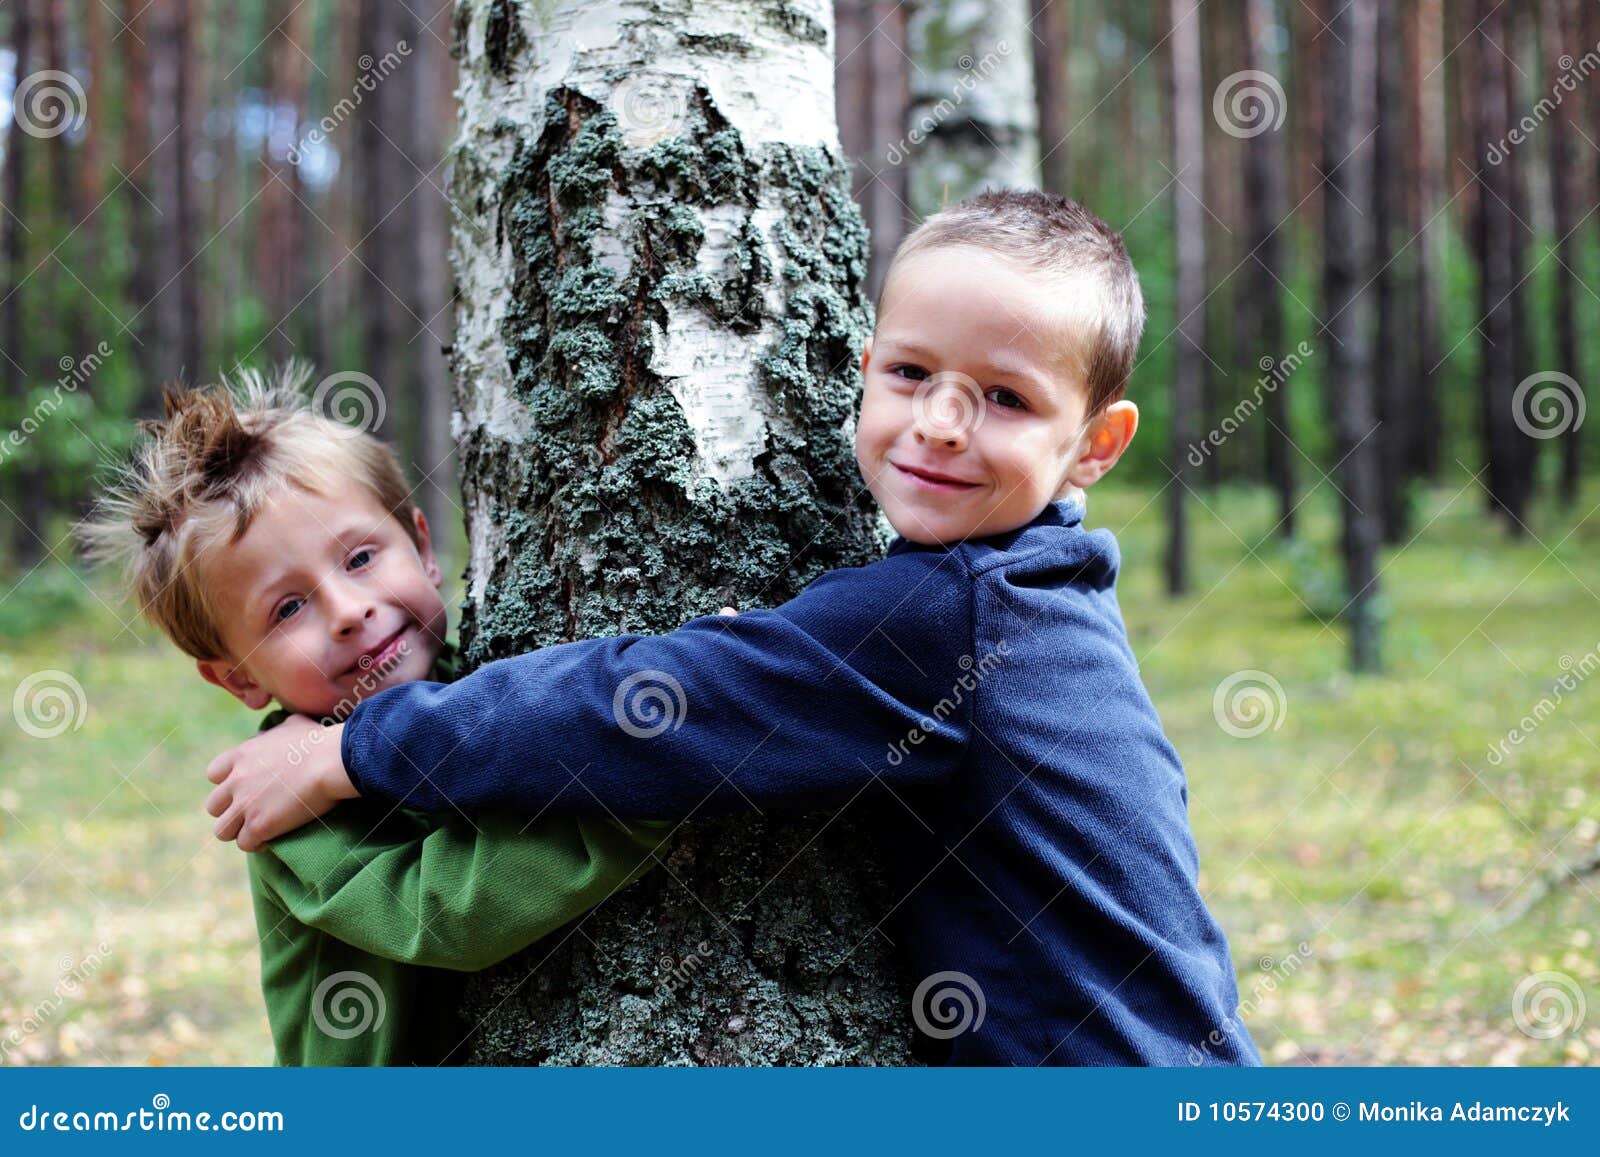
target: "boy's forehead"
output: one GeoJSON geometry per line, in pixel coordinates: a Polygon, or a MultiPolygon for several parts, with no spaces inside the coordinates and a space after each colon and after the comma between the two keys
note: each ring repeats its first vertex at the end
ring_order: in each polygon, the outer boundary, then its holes
{"type": "Polygon", "coordinates": [[[363,489],[354,488],[337,499],[294,484],[263,504],[242,535],[214,552],[214,573],[219,584],[234,587],[246,595],[312,566],[324,566],[330,556],[375,531],[389,517],[363,489]]]}
{"type": "Polygon", "coordinates": [[[1016,335],[1016,345],[1038,345],[1040,354],[1051,353],[1068,336],[1082,331],[1083,324],[1099,317],[1101,303],[1094,278],[1086,273],[1047,273],[1031,269],[1004,255],[969,247],[944,247],[913,255],[890,270],[877,318],[876,339],[913,332],[943,336],[953,328],[996,327],[1016,335]]]}
{"type": "Polygon", "coordinates": [[[881,315],[873,337],[875,356],[908,356],[922,361],[929,370],[956,367],[960,362],[981,361],[997,372],[1023,376],[1040,376],[1077,386],[1085,370],[1084,351],[1091,342],[1087,328],[1088,320],[1067,309],[1056,309],[1053,316],[1002,314],[972,325],[939,323],[939,319],[908,308],[893,316],[881,315]]]}

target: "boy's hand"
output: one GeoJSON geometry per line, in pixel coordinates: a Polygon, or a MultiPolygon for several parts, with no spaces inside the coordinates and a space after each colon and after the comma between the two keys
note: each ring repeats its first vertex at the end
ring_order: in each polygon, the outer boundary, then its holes
{"type": "Polygon", "coordinates": [[[221,840],[236,839],[240,850],[255,852],[272,839],[328,812],[339,800],[358,795],[343,766],[340,751],[343,724],[328,728],[309,718],[297,714],[276,727],[216,757],[207,768],[207,779],[218,785],[207,800],[206,811],[218,819],[213,832],[221,840]]]}

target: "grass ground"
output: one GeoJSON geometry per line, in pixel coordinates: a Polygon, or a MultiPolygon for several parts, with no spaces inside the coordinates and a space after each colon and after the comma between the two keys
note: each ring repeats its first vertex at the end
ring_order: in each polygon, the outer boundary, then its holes
{"type": "MultiPolygon", "coordinates": [[[[1386,674],[1356,679],[1344,672],[1344,636],[1313,614],[1338,608],[1334,510],[1322,485],[1300,507],[1307,545],[1292,551],[1272,542],[1273,504],[1259,491],[1211,491],[1190,502],[1194,521],[1193,594],[1171,601],[1160,592],[1164,496],[1106,485],[1092,493],[1089,525],[1113,528],[1123,547],[1122,609],[1151,694],[1188,769],[1205,894],[1231,936],[1245,1018],[1268,1059],[1280,1063],[1589,1063],[1600,1050],[1600,1006],[1587,1016],[1583,993],[1600,1002],[1594,931],[1600,924],[1600,875],[1563,883],[1529,907],[1544,881],[1595,854],[1600,835],[1600,679],[1588,686],[1584,658],[1600,646],[1600,486],[1572,511],[1538,510],[1527,539],[1513,542],[1486,518],[1466,473],[1419,496],[1414,542],[1385,554],[1386,674]],[[1490,759],[1491,745],[1519,727],[1528,733],[1504,758],[1490,759]]],[[[189,663],[61,571],[38,571],[0,602],[0,688],[7,696],[38,671],[66,671],[84,690],[80,727],[46,739],[24,733],[0,710],[0,1063],[231,1064],[271,1062],[242,857],[210,838],[202,770],[211,756],[249,731],[253,718],[195,676],[189,663]]]]}

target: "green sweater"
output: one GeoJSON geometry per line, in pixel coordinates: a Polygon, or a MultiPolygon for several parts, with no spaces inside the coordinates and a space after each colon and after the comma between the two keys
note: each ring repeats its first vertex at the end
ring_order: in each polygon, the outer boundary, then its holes
{"type": "MultiPolygon", "coordinates": [[[[468,1031],[455,1017],[466,973],[493,965],[579,917],[645,871],[671,825],[554,818],[535,821],[497,813],[436,815],[357,798],[247,857],[261,950],[261,982],[278,1065],[412,1065],[459,1061],[468,1031]]],[[[263,729],[285,717],[278,711],[263,721],[263,729]]]]}

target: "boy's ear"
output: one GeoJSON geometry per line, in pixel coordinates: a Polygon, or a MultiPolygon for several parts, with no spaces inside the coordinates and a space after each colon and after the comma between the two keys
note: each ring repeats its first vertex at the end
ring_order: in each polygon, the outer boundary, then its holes
{"type": "Polygon", "coordinates": [[[442,587],[442,573],[438,565],[431,543],[431,538],[426,518],[419,507],[413,510],[413,517],[416,534],[417,549],[425,571],[430,581],[437,588],[442,587]]]}
{"type": "Polygon", "coordinates": [[[237,666],[222,660],[208,661],[199,659],[197,666],[200,675],[208,682],[227,690],[252,710],[260,710],[272,703],[272,696],[246,675],[237,666]]]}
{"type": "Polygon", "coordinates": [[[1132,442],[1138,427],[1138,409],[1132,401],[1121,400],[1108,407],[1090,423],[1084,437],[1078,457],[1069,468],[1066,477],[1067,483],[1080,488],[1087,488],[1106,474],[1115,464],[1132,442]]]}
{"type": "Polygon", "coordinates": [[[861,362],[861,369],[864,376],[869,364],[873,341],[872,337],[869,335],[865,342],[861,362]]]}

